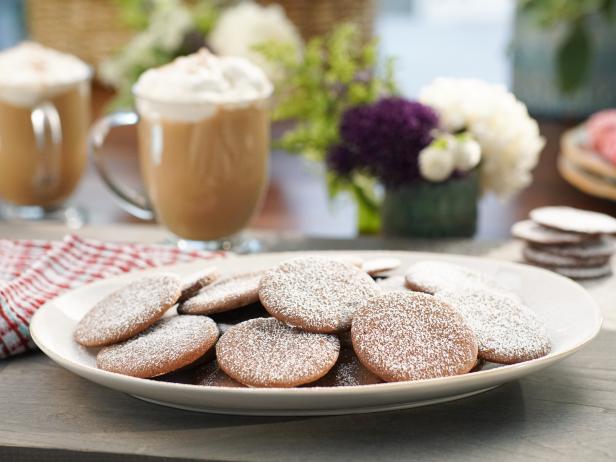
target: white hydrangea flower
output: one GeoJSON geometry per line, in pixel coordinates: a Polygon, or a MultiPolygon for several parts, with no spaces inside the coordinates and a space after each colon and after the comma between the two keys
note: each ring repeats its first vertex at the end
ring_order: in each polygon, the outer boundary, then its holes
{"type": "Polygon", "coordinates": [[[269,42],[278,42],[292,45],[300,54],[303,47],[303,42],[297,28],[287,17],[281,6],[276,4],[265,6],[249,1],[227,9],[222,13],[209,37],[208,42],[217,54],[231,56],[238,56],[246,58],[263,68],[270,78],[275,79],[279,78],[280,72],[274,64],[268,61],[258,52],[254,50],[255,46],[269,42]]]}
{"type": "Polygon", "coordinates": [[[532,180],[531,172],[538,162],[539,155],[546,141],[540,134],[537,122],[529,116],[526,106],[502,86],[490,84],[476,79],[439,78],[421,90],[419,100],[435,109],[440,117],[442,128],[449,131],[468,130],[481,146],[481,161],[480,172],[483,191],[492,191],[502,197],[506,197],[529,185],[532,180]]]}
{"type": "Polygon", "coordinates": [[[151,17],[149,26],[147,30],[154,36],[152,39],[162,49],[168,52],[174,52],[178,50],[186,35],[194,27],[194,22],[190,11],[177,0],[158,0],[162,4],[153,13],[151,17]]]}
{"type": "Polygon", "coordinates": [[[448,147],[441,147],[433,143],[420,151],[418,159],[420,172],[423,178],[429,181],[438,182],[446,180],[453,172],[455,168],[455,158],[454,151],[448,147]]]}
{"type": "Polygon", "coordinates": [[[132,69],[138,67],[146,69],[158,64],[156,54],[157,50],[163,50],[170,53],[174,53],[179,49],[186,34],[194,28],[194,23],[190,11],[177,0],[156,0],[153,4],[153,9],[148,27],[133,37],[117,56],[103,62],[99,68],[99,76],[104,83],[116,87],[121,87],[130,74],[132,69]]]}

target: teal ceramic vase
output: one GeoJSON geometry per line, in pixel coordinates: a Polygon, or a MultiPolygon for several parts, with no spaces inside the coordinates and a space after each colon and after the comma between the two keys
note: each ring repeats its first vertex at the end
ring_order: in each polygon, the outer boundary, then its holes
{"type": "Polygon", "coordinates": [[[393,189],[387,189],[382,206],[382,229],[385,235],[420,238],[457,237],[469,237],[475,234],[477,221],[477,204],[479,196],[479,189],[478,172],[474,171],[462,177],[451,179],[441,183],[433,183],[425,181],[420,181],[393,189]]]}

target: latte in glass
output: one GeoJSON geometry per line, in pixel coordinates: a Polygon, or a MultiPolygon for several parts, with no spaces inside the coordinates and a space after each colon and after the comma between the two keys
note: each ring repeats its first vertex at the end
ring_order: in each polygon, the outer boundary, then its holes
{"type": "Polygon", "coordinates": [[[86,162],[87,133],[90,119],[90,90],[91,68],[76,57],[43,47],[33,42],[26,42],[0,53],[0,199],[15,206],[35,206],[43,208],[52,208],[63,203],[75,189],[82,175],[86,162]]]}
{"type": "MultiPolygon", "coordinates": [[[[260,206],[267,186],[270,132],[269,99],[272,92],[272,86],[263,71],[245,59],[232,57],[216,57],[204,49],[192,55],[179,58],[167,65],[146,71],[139,79],[133,89],[138,117],[126,123],[137,123],[140,167],[147,193],[147,199],[158,221],[180,239],[193,241],[214,241],[231,237],[246,227],[260,206]]],[[[142,211],[145,205],[131,203],[129,194],[123,196],[128,211],[142,211]]],[[[126,124],[110,117],[109,126],[126,124]]],[[[121,190],[108,180],[112,189],[121,194],[121,190]]]]}

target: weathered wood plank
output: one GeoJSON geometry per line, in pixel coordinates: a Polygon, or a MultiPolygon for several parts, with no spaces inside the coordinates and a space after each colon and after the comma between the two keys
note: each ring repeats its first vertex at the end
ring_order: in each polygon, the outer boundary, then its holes
{"type": "Polygon", "coordinates": [[[149,461],[152,457],[206,460],[287,461],[291,460],[354,461],[425,459],[438,461],[448,457],[464,460],[616,460],[616,332],[604,331],[590,346],[560,364],[518,382],[511,383],[481,395],[450,403],[408,410],[365,415],[306,418],[268,418],[209,415],[171,409],[149,404],[88,382],[58,367],[39,352],[9,360],[0,372],[0,460],[57,461],[76,460],[87,451],[95,459],[149,461]]]}

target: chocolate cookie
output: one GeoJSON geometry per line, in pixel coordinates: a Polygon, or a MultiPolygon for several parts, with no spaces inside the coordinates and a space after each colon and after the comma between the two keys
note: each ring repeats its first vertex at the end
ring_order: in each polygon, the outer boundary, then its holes
{"type": "Polygon", "coordinates": [[[335,365],[327,374],[317,381],[307,385],[309,387],[335,387],[348,386],[367,385],[380,383],[383,381],[367,369],[358,359],[352,348],[347,347],[341,349],[339,357],[335,365]]]}
{"type": "Polygon", "coordinates": [[[478,343],[478,356],[488,361],[503,364],[512,364],[534,359],[547,355],[551,349],[551,345],[543,324],[538,318],[533,311],[521,302],[507,295],[488,290],[481,291],[474,290],[441,291],[435,296],[444,301],[461,314],[476,336],[478,343]]]}
{"type": "Polygon", "coordinates": [[[214,313],[209,316],[218,323],[231,324],[231,325],[240,323],[250,319],[268,317],[270,317],[270,315],[259,301],[233,310],[218,313],[214,313]]]}
{"type": "Polygon", "coordinates": [[[175,304],[181,295],[181,281],[177,275],[166,273],[160,273],[145,277],[129,284],[112,293],[97,303],[92,308],[79,322],[74,333],[74,339],[82,345],[89,347],[104,346],[120,342],[132,337],[145,330],[163,316],[165,312],[175,304]]]}
{"type": "Polygon", "coordinates": [[[214,282],[220,276],[217,268],[209,267],[182,280],[182,291],[178,303],[182,303],[194,296],[204,287],[214,282]]]}
{"type": "Polygon", "coordinates": [[[511,229],[512,235],[517,238],[531,243],[552,245],[563,244],[576,244],[581,243],[589,237],[578,233],[561,231],[543,226],[531,220],[524,220],[514,224],[511,229]]]}
{"type": "Polygon", "coordinates": [[[582,259],[605,257],[609,257],[613,255],[615,251],[615,246],[613,241],[607,238],[599,238],[577,244],[553,245],[530,245],[535,249],[552,254],[560,256],[582,259]]]}
{"type": "Polygon", "coordinates": [[[410,266],[405,274],[405,278],[406,284],[411,290],[433,294],[443,290],[453,290],[457,288],[470,288],[468,287],[486,288],[509,293],[513,296],[516,296],[491,277],[485,274],[462,266],[440,261],[421,261],[410,266]]]}
{"type": "Polygon", "coordinates": [[[120,344],[107,347],[99,351],[96,360],[98,368],[111,372],[142,378],[154,377],[174,371],[192,363],[204,355],[216,342],[219,333],[215,323],[210,318],[203,316],[174,316],[159,321],[147,330],[138,336],[120,344]]]}
{"type": "Polygon", "coordinates": [[[331,254],[323,257],[328,258],[339,261],[349,264],[358,268],[362,268],[364,263],[364,259],[358,256],[346,254],[331,254]]]}
{"type": "Polygon", "coordinates": [[[537,223],[550,228],[568,232],[573,232],[590,235],[605,234],[616,234],[616,219],[608,215],[564,206],[550,206],[535,209],[530,212],[530,218],[537,223]]]}
{"type": "Polygon", "coordinates": [[[271,315],[289,325],[298,327],[309,332],[322,333],[340,332],[349,329],[355,311],[371,297],[381,292],[370,276],[361,270],[349,264],[327,258],[310,256],[297,258],[285,262],[267,271],[261,280],[259,295],[262,304],[271,315]]]}
{"type": "Polygon", "coordinates": [[[600,256],[583,258],[577,257],[560,255],[548,252],[538,248],[528,246],[522,249],[523,257],[530,262],[534,263],[541,266],[552,267],[569,267],[578,268],[604,266],[608,261],[610,256],[600,256]]]}
{"type": "Polygon", "coordinates": [[[567,267],[552,267],[551,270],[566,277],[583,280],[584,279],[594,279],[609,276],[612,274],[612,266],[610,260],[605,264],[600,266],[583,268],[567,267]]]}
{"type": "Polygon", "coordinates": [[[170,373],[156,378],[158,380],[173,383],[178,383],[194,385],[239,388],[243,388],[244,386],[230,377],[220,369],[216,360],[214,359],[200,366],[170,373]]]}
{"type": "Polygon", "coordinates": [[[406,285],[405,278],[402,276],[393,276],[386,278],[377,280],[376,282],[378,287],[383,291],[410,290],[406,285]]]}
{"type": "Polygon", "coordinates": [[[427,379],[462,374],[470,371],[475,364],[477,357],[477,342],[473,333],[460,314],[446,303],[428,294],[398,291],[385,293],[373,298],[355,313],[351,331],[354,350],[362,363],[375,374],[388,382],[427,379]]]}
{"type": "Polygon", "coordinates": [[[258,301],[258,296],[259,282],[263,273],[259,272],[254,272],[244,273],[221,279],[205,287],[195,296],[183,303],[178,308],[178,313],[183,314],[213,314],[232,310],[243,307],[258,301]]]}
{"type": "Polygon", "coordinates": [[[477,358],[477,359],[474,366],[473,367],[470,372],[478,372],[482,370],[485,365],[486,361],[485,360],[481,358],[477,358]]]}
{"type": "Polygon", "coordinates": [[[333,335],[308,333],[288,326],[273,318],[260,318],[247,321],[232,327],[221,337],[216,347],[216,352],[219,365],[232,378],[248,386],[259,387],[292,387],[316,381],[327,373],[334,365],[338,357],[340,346],[338,338],[333,335]]]}
{"type": "Polygon", "coordinates": [[[399,259],[395,258],[387,257],[381,258],[376,258],[364,261],[361,268],[367,273],[372,276],[375,276],[385,272],[393,270],[400,266],[401,262],[399,259]]]}

